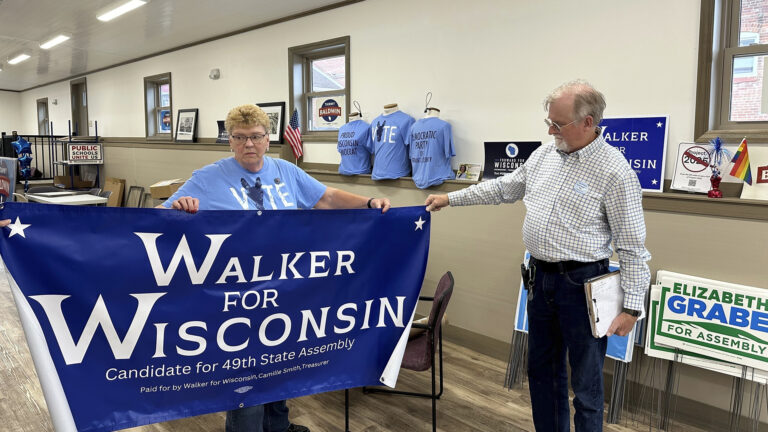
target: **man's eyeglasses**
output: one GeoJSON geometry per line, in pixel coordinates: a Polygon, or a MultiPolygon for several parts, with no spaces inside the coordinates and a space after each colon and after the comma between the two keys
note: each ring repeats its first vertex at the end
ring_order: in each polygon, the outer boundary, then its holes
{"type": "Polygon", "coordinates": [[[580,120],[578,119],[573,121],[567,124],[563,125],[562,126],[555,122],[554,122],[547,118],[545,118],[544,121],[546,125],[550,128],[554,127],[558,133],[564,128],[570,125],[580,120]]]}
{"type": "Polygon", "coordinates": [[[233,142],[237,144],[245,144],[249,138],[254,144],[261,141],[268,137],[268,134],[255,134],[250,136],[238,135],[231,135],[230,137],[233,142]]]}

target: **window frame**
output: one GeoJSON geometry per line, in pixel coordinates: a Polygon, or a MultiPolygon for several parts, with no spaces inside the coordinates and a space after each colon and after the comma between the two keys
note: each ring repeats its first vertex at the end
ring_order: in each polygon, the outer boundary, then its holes
{"type": "Polygon", "coordinates": [[[174,132],[173,123],[173,114],[172,87],[171,72],[144,77],[144,96],[145,118],[145,135],[147,140],[160,141],[173,141],[174,132]],[[170,129],[168,133],[163,133],[159,132],[159,111],[168,109],[170,113],[170,129]],[[169,106],[158,106],[160,97],[160,87],[166,84],[169,86],[169,106]]]}
{"type": "Polygon", "coordinates": [[[338,139],[338,130],[322,131],[312,131],[308,129],[310,116],[309,105],[311,97],[334,96],[344,95],[345,99],[345,108],[343,114],[345,122],[348,118],[349,112],[351,90],[350,85],[350,36],[336,38],[288,48],[289,80],[289,103],[288,116],[292,115],[294,109],[298,110],[299,120],[303,141],[334,142],[338,139]],[[334,90],[317,92],[312,91],[312,83],[311,62],[322,58],[335,57],[343,54],[345,58],[345,88],[341,91],[334,90]]]}
{"type": "MultiPolygon", "coordinates": [[[[768,121],[730,121],[731,89],[733,78],[733,58],[746,55],[768,55],[768,44],[761,44],[739,47],[740,19],[741,0],[702,0],[701,5],[699,45],[698,73],[694,135],[698,143],[719,137],[727,141],[739,140],[747,134],[753,139],[762,140],[768,139],[768,121]]],[[[768,86],[768,70],[765,70],[763,83],[768,86]]]]}

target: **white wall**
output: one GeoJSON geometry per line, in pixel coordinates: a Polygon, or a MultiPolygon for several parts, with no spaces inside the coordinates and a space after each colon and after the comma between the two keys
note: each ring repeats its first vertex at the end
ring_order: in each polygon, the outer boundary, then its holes
{"type": "MultiPolygon", "coordinates": [[[[240,103],[288,101],[288,47],[349,35],[351,39],[351,99],[359,101],[369,122],[388,103],[397,102],[404,111],[420,118],[426,92],[434,92],[432,102],[453,125],[457,155],[455,162],[482,162],[484,141],[509,140],[547,140],[542,101],[547,93],[562,82],[579,77],[588,79],[607,96],[607,116],[669,114],[670,120],[667,178],[671,177],[676,142],[693,140],[700,4],[697,0],[600,1],[543,0],[537,1],[481,0],[467,2],[439,0],[370,0],[116,68],[88,75],[89,119],[99,121],[99,134],[111,137],[144,137],[143,77],[166,72],[172,72],[174,121],[177,109],[199,108],[199,136],[216,137],[216,120],[224,118],[228,109],[240,103]],[[207,78],[210,68],[221,68],[222,78],[214,82],[207,78]]],[[[433,262],[452,262],[461,285],[452,304],[452,324],[506,342],[510,333],[515,286],[520,281],[515,267],[521,255],[520,226],[524,213],[520,205],[481,210],[455,209],[435,217],[435,233],[428,278],[437,278],[445,269],[433,262]],[[465,243],[472,246],[460,250],[453,246],[465,243]]],[[[689,248],[684,240],[712,218],[647,212],[652,269],[667,268],[707,276],[712,253],[705,247],[689,248]]],[[[161,178],[185,177],[200,166],[225,153],[107,147],[104,174],[128,179],[130,184],[147,185],[161,178]]],[[[55,133],[65,133],[70,110],[68,81],[17,94],[0,93],[0,130],[9,117],[21,133],[37,133],[35,103],[39,97],[58,98],[58,106],[49,105],[55,133]],[[21,103],[21,118],[7,107],[21,103]]],[[[726,388],[730,379],[715,377],[715,387],[703,381],[682,384],[681,395],[727,409],[727,402],[710,395],[713,388],[726,388]]],[[[765,272],[750,271],[765,261],[765,248],[750,252],[748,261],[737,255],[724,256],[723,268],[746,268],[733,274],[764,279],[765,272]]],[[[418,205],[427,191],[399,190],[383,185],[359,187],[360,193],[389,195],[398,205],[418,205]]],[[[308,143],[305,148],[307,162],[338,163],[335,144],[308,143]]],[[[730,219],[721,224],[740,233],[765,232],[763,224],[730,219]]],[[[730,280],[737,283],[756,284],[751,280],[730,280]]]]}
{"type": "Polygon", "coordinates": [[[56,135],[64,135],[68,134],[68,122],[71,118],[71,106],[69,81],[52,84],[48,86],[21,93],[21,128],[18,130],[20,134],[38,134],[37,113],[37,100],[43,98],[48,98],[49,119],[53,124],[53,128],[52,133],[56,135]],[[56,105],[52,104],[56,99],[56,105]]]}
{"type": "Polygon", "coordinates": [[[20,103],[22,100],[21,93],[5,91],[0,91],[0,132],[5,132],[9,134],[14,130],[20,130],[21,126],[22,110],[20,103]]]}
{"type": "MultiPolygon", "coordinates": [[[[689,0],[671,2],[662,0],[604,2],[599,0],[518,2],[483,0],[451,7],[441,0],[371,0],[197,46],[87,76],[90,119],[99,121],[99,135],[117,137],[144,137],[143,76],[172,72],[173,109],[200,108],[199,137],[216,137],[216,119],[223,119],[228,109],[239,103],[288,101],[288,47],[350,34],[351,38],[351,98],[359,101],[369,122],[386,103],[397,102],[403,110],[418,118],[422,115],[425,93],[433,92],[432,104],[442,109],[442,117],[453,124],[458,161],[482,162],[484,140],[547,140],[542,99],[556,85],[577,77],[588,79],[606,94],[608,105],[606,115],[670,114],[670,144],[692,139],[700,1],[689,0]],[[221,68],[222,78],[216,81],[207,78],[209,69],[221,68]]],[[[40,97],[58,98],[61,103],[50,112],[56,132],[66,132],[66,121],[69,117],[68,83],[61,83],[22,93],[23,133],[36,132],[34,101],[40,97]]],[[[309,143],[306,147],[306,162],[338,163],[335,144],[309,143]]]]}

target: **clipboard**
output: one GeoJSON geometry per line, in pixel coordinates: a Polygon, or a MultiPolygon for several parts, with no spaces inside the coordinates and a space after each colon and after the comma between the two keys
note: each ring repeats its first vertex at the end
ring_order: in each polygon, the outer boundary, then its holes
{"type": "Polygon", "coordinates": [[[615,271],[592,278],[585,281],[584,286],[587,305],[592,333],[595,338],[599,338],[605,336],[613,320],[622,312],[624,292],[621,288],[619,271],[615,271]]]}

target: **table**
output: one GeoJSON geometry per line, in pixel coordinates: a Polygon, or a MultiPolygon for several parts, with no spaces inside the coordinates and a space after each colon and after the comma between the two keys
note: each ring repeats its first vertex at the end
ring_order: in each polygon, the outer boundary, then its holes
{"type": "Polygon", "coordinates": [[[30,202],[34,202],[50,204],[73,205],[90,205],[107,204],[108,198],[88,194],[84,194],[56,196],[45,196],[42,194],[27,194],[26,197],[30,202]]]}
{"type": "Polygon", "coordinates": [[[35,195],[45,197],[67,196],[82,194],[84,192],[74,191],[54,191],[52,192],[40,192],[33,194],[35,195]]]}

